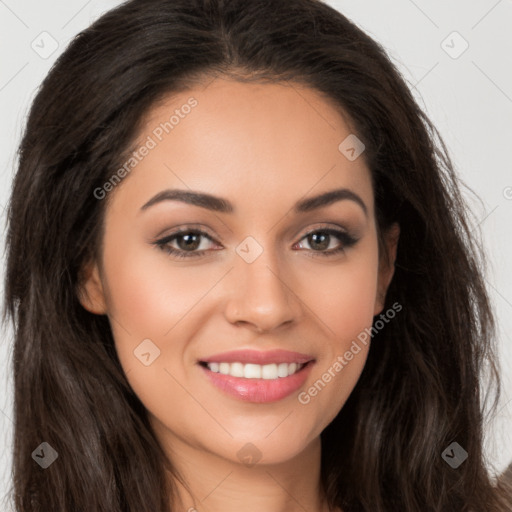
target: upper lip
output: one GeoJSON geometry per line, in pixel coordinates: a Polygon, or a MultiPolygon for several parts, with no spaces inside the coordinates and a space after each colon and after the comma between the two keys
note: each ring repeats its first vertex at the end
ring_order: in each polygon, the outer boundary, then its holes
{"type": "Polygon", "coordinates": [[[235,362],[240,362],[244,364],[257,364],[262,365],[276,363],[294,363],[303,364],[315,359],[306,354],[279,349],[265,351],[257,350],[238,350],[219,353],[207,358],[199,360],[200,362],[211,363],[215,362],[217,363],[226,362],[230,363],[235,362]]]}

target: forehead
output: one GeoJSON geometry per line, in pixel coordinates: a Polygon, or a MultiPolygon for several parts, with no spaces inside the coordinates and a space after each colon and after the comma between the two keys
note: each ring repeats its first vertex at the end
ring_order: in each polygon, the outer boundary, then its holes
{"type": "Polygon", "coordinates": [[[168,95],[146,114],[135,148],[139,154],[119,190],[113,191],[132,203],[141,206],[150,196],[165,188],[175,188],[199,190],[231,198],[234,203],[250,201],[255,207],[264,207],[272,202],[295,203],[299,198],[342,186],[353,189],[363,196],[371,210],[373,199],[370,176],[363,154],[354,160],[347,158],[343,142],[355,136],[341,110],[315,90],[299,84],[287,82],[251,83],[216,78],[182,92],[168,95]]]}

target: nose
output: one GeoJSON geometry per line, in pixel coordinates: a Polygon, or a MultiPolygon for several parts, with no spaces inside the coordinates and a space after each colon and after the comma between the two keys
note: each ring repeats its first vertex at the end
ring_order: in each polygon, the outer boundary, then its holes
{"type": "Polygon", "coordinates": [[[248,263],[237,256],[235,267],[230,277],[230,282],[225,284],[229,287],[229,297],[225,310],[225,317],[231,323],[238,325],[246,325],[260,333],[272,331],[285,324],[292,324],[300,319],[302,312],[301,302],[297,295],[289,272],[285,274],[280,268],[277,259],[269,249],[265,249],[255,261],[248,263]]]}

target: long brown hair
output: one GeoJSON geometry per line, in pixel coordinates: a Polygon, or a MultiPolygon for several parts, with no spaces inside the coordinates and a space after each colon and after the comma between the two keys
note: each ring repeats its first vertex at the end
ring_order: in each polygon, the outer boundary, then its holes
{"type": "Polygon", "coordinates": [[[375,335],[365,368],[347,403],[322,434],[322,481],[329,503],[348,511],[510,511],[504,484],[493,484],[482,449],[485,422],[496,401],[488,403],[481,394],[483,376],[499,392],[493,316],[481,271],[485,256],[472,227],[446,147],[381,46],[339,12],[316,0],[132,0],[107,13],[73,40],[46,77],[32,105],[19,152],[19,162],[8,211],[7,264],[4,319],[10,316],[15,327],[13,362],[15,397],[13,464],[13,497],[17,512],[168,511],[173,492],[168,476],[173,470],[151,430],[144,407],[129,386],[116,354],[108,318],[87,313],[77,298],[82,266],[101,252],[103,218],[108,201],[99,200],[94,193],[125,160],[133,146],[144,115],[160,98],[187,87],[200,77],[222,75],[239,80],[268,80],[305,84],[320,92],[349,117],[356,133],[366,146],[365,157],[373,178],[379,236],[396,220],[401,228],[395,274],[386,298],[387,306],[398,301],[404,310],[375,335]],[[58,453],[58,460],[44,470],[30,456],[44,441],[58,453]],[[441,455],[454,441],[469,455],[458,468],[451,467],[441,455]]]}

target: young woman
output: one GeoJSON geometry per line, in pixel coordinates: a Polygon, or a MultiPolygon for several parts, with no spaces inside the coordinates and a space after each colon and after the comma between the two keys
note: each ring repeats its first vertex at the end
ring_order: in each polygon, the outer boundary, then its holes
{"type": "Polygon", "coordinates": [[[503,511],[512,509],[506,484],[491,481],[483,451],[486,404],[481,385],[499,384],[494,344],[494,323],[481,272],[482,254],[471,228],[447,149],[381,47],[341,14],[317,0],[194,0],[133,0],[108,13],[76,37],[47,76],[33,104],[21,145],[9,212],[5,311],[14,322],[15,431],[13,497],[16,511],[316,511],[503,511]]]}

